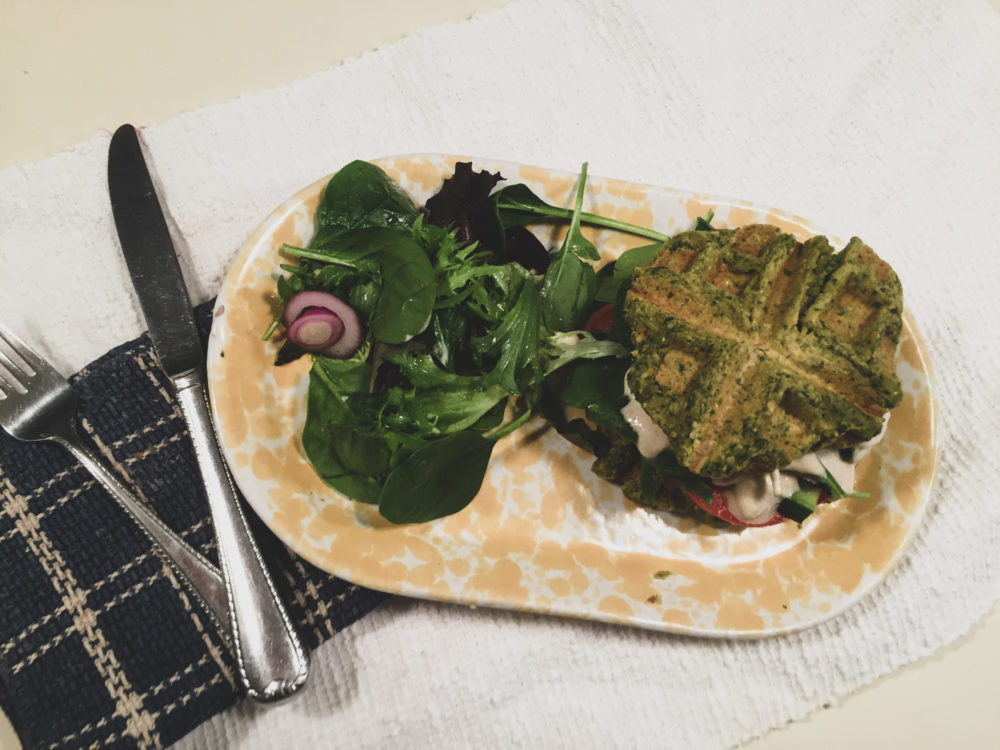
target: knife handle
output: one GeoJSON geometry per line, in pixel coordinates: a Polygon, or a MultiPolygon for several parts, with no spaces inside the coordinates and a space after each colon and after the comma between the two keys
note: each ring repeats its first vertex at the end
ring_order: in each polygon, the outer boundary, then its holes
{"type": "Polygon", "coordinates": [[[231,476],[219,449],[215,431],[210,415],[203,374],[199,369],[174,378],[179,406],[188,423],[197,461],[202,474],[217,537],[220,565],[229,597],[229,617],[239,670],[250,698],[263,702],[274,702],[290,696],[304,684],[308,669],[308,656],[293,626],[251,533],[231,476]]]}

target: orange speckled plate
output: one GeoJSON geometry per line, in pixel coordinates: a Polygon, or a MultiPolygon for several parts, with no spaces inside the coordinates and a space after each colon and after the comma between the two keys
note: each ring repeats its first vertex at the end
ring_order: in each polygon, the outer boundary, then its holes
{"type": "MultiPolygon", "coordinates": [[[[897,368],[906,395],[890,419],[885,438],[858,469],[858,489],[871,494],[820,507],[801,527],[791,522],[764,528],[723,531],[636,506],[589,471],[590,457],[535,421],[499,442],[481,492],[463,512],[431,523],[396,527],[382,520],[374,507],[349,500],[326,486],[313,471],[301,448],[309,363],[306,358],[280,368],[272,366],[277,344],[260,340],[278,308],[275,289],[281,243],[306,244],[314,231],[312,217],[326,183],[326,178],[307,187],[276,209],[239,251],[218,297],[208,354],[210,397],[224,452],[238,484],[254,510],[287,545],[320,568],[359,585],[412,596],[581,617],[704,636],[754,637],[791,631],[815,624],[844,610],[884,580],[913,537],[928,503],[936,459],[936,416],[926,351],[912,321],[906,315],[897,368]]],[[[696,217],[713,208],[717,226],[767,221],[802,237],[818,234],[803,219],[751,204],[610,179],[589,179],[584,209],[673,233],[689,228],[696,217]]],[[[461,157],[423,154],[376,161],[420,204],[436,191],[461,157]]],[[[523,182],[550,203],[568,206],[577,175],[484,159],[472,159],[475,168],[501,172],[509,183],[523,182]]],[[[607,230],[584,229],[607,261],[645,240],[607,230]]],[[[544,243],[557,243],[559,228],[544,228],[544,243]]]]}

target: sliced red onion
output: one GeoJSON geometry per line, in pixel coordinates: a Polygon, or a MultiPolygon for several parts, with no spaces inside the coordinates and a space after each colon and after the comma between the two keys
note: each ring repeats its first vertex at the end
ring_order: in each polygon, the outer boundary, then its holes
{"type": "Polygon", "coordinates": [[[341,318],[344,324],[343,335],[335,342],[320,352],[324,356],[337,359],[345,359],[351,357],[361,346],[363,339],[363,332],[361,324],[353,310],[349,308],[350,312],[350,318],[346,317],[341,318]]]}
{"type": "Polygon", "coordinates": [[[357,351],[363,340],[363,330],[357,315],[353,309],[339,298],[327,292],[317,291],[305,291],[293,295],[286,303],[283,316],[289,338],[303,348],[333,358],[348,358],[357,351]],[[322,320],[326,320],[332,334],[335,324],[330,322],[328,317],[319,317],[332,315],[340,324],[339,330],[322,342],[315,344],[303,343],[296,339],[299,332],[317,327],[309,339],[318,339],[321,335],[322,320]],[[309,316],[304,325],[298,323],[309,316]],[[308,323],[309,328],[301,328],[308,323]]]}
{"type": "Polygon", "coordinates": [[[289,339],[297,345],[308,351],[318,352],[334,344],[342,337],[345,327],[341,318],[326,308],[316,307],[310,307],[294,320],[287,330],[289,339]]]}
{"type": "Polygon", "coordinates": [[[319,291],[303,291],[292,296],[285,305],[283,316],[283,321],[286,327],[291,326],[292,322],[296,319],[309,307],[317,307],[324,308],[342,317],[341,308],[349,307],[336,296],[327,292],[319,291]]]}

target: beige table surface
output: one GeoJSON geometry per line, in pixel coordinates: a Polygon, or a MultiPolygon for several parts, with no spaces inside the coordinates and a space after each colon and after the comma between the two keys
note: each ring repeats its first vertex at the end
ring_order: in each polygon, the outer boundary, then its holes
{"type": "MultiPolygon", "coordinates": [[[[0,168],[34,161],[123,122],[154,124],[178,113],[245,93],[266,89],[333,66],[350,57],[391,42],[419,27],[466,18],[473,13],[504,5],[506,0],[382,0],[366,3],[343,0],[296,0],[292,3],[178,0],[160,3],[113,0],[66,1],[0,0],[0,168]],[[297,27],[296,55],[257,55],[267,45],[294,5],[301,17],[312,17],[318,22],[297,27]],[[231,33],[237,17],[239,33],[231,33]]],[[[846,699],[843,703],[749,744],[748,750],[908,748],[1000,748],[1000,710],[995,706],[1000,689],[1000,611],[996,611],[964,638],[929,659],[906,668],[846,699]]],[[[0,714],[0,750],[18,747],[17,738],[0,714]]]]}

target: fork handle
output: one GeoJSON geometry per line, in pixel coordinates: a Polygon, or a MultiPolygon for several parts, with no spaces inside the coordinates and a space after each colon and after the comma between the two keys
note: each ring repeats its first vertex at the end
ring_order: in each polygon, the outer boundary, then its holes
{"type": "Polygon", "coordinates": [[[308,669],[308,655],[279,596],[249,527],[231,476],[220,451],[209,409],[203,371],[194,370],[172,378],[180,408],[188,423],[190,435],[204,482],[218,542],[220,565],[229,592],[230,618],[238,665],[250,697],[263,703],[288,698],[304,684],[308,669]]]}
{"type": "Polygon", "coordinates": [[[189,587],[222,629],[223,635],[228,621],[228,607],[225,587],[222,577],[216,568],[172,530],[127,488],[116,475],[106,467],[83,441],[75,425],[71,425],[51,438],[66,448],[110,493],[118,503],[160,549],[174,570],[189,587]]]}

